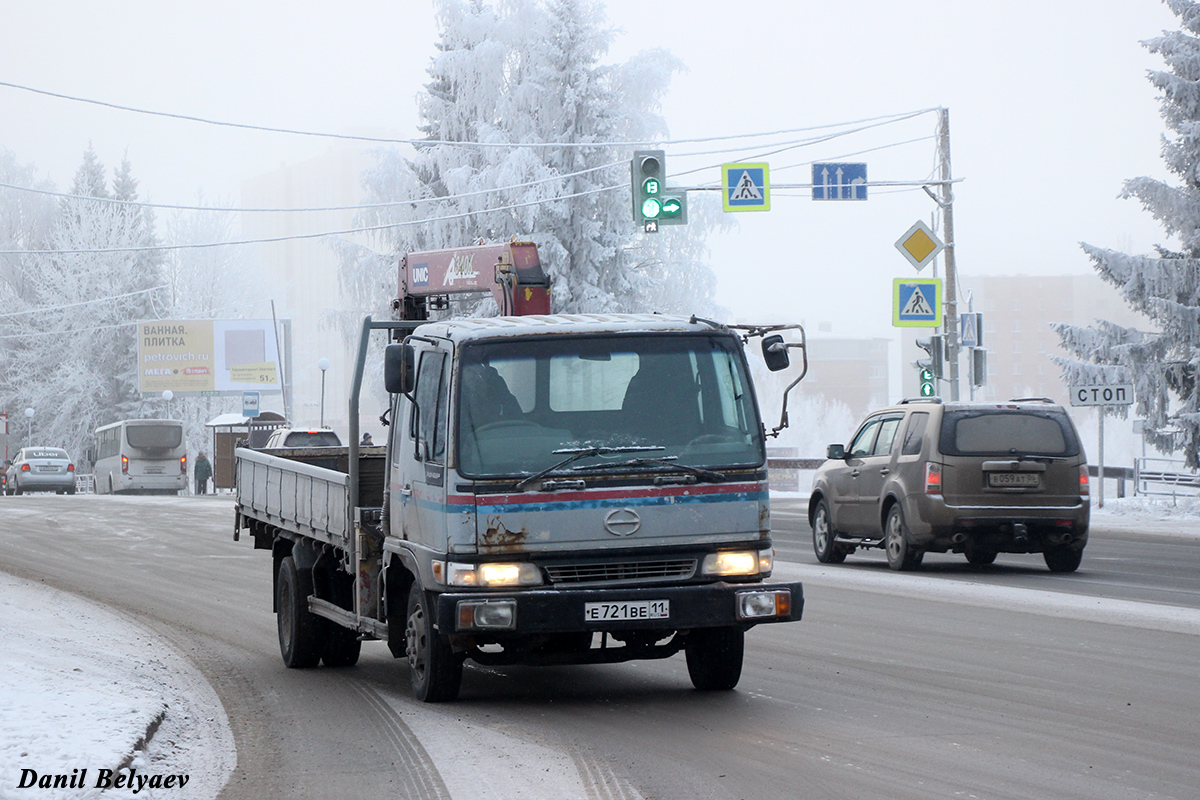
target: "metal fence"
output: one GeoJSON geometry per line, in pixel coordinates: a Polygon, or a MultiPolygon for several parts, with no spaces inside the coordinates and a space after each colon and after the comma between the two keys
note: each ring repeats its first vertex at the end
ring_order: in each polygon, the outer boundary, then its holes
{"type": "Polygon", "coordinates": [[[1178,497],[1194,497],[1200,495],[1200,472],[1187,469],[1183,460],[1151,457],[1135,458],[1134,474],[1135,490],[1138,494],[1178,497]]]}

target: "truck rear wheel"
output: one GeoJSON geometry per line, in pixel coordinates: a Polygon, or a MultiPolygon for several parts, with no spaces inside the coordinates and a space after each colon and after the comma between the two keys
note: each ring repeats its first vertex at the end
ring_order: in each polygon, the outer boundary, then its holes
{"type": "Polygon", "coordinates": [[[281,561],[277,584],[277,622],[281,654],[286,665],[290,668],[310,668],[316,666],[321,658],[325,636],[325,620],[315,616],[308,610],[308,598],[313,592],[311,572],[298,570],[292,557],[288,556],[281,561]]]}
{"type": "Polygon", "coordinates": [[[739,681],[743,663],[744,649],[744,631],[737,627],[694,629],[688,635],[685,652],[689,675],[696,689],[706,691],[733,689],[739,681]]]}
{"type": "Polygon", "coordinates": [[[327,630],[322,659],[326,667],[347,667],[355,665],[359,659],[362,643],[358,636],[357,632],[333,623],[327,622],[327,630]]]}
{"type": "Polygon", "coordinates": [[[447,638],[434,629],[430,609],[429,598],[415,580],[409,592],[405,638],[406,642],[406,654],[410,669],[410,678],[413,692],[417,699],[429,703],[451,701],[457,698],[461,684],[464,656],[453,652],[447,638]]]}

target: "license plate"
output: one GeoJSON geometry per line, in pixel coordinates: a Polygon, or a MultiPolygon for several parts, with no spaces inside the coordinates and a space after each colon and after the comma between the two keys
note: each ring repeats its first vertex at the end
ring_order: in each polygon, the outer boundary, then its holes
{"type": "Polygon", "coordinates": [[[159,467],[147,467],[145,470],[145,474],[154,475],[158,475],[163,474],[163,468],[159,467]]]}
{"type": "Polygon", "coordinates": [[[1039,484],[1039,477],[1037,473],[989,473],[988,478],[990,487],[1037,487],[1039,484]]]}
{"type": "Polygon", "coordinates": [[[584,614],[586,622],[613,621],[629,621],[653,619],[668,619],[670,615],[669,610],[669,600],[658,600],[585,603],[584,614]]]}

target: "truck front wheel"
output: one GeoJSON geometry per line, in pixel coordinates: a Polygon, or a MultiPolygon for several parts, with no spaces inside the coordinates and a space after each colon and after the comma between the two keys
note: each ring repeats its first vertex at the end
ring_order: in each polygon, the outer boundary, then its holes
{"type": "Polygon", "coordinates": [[[413,692],[417,699],[429,703],[451,701],[457,698],[461,684],[464,656],[453,652],[447,638],[434,629],[428,596],[415,580],[409,592],[405,638],[406,642],[406,654],[410,669],[410,678],[413,692]]]}
{"type": "Polygon", "coordinates": [[[279,570],[277,585],[277,622],[281,653],[285,664],[290,668],[310,668],[316,666],[321,658],[324,642],[324,620],[312,614],[308,608],[308,598],[313,592],[311,572],[298,570],[292,557],[288,556],[282,560],[279,570]]]}
{"type": "Polygon", "coordinates": [[[733,689],[739,681],[742,668],[744,651],[744,631],[736,627],[693,629],[688,635],[685,652],[689,675],[696,689],[704,691],[733,689]]]}

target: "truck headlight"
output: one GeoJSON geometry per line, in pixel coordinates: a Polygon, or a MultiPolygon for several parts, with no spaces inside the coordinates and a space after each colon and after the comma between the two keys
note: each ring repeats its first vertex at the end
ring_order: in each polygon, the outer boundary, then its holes
{"type": "Polygon", "coordinates": [[[711,576],[746,576],[759,574],[760,568],[760,554],[756,551],[727,551],[707,554],[703,560],[701,570],[702,575],[711,576]]]}
{"type": "Polygon", "coordinates": [[[543,581],[540,571],[532,562],[489,562],[477,565],[456,563],[450,562],[447,566],[447,581],[450,586],[504,587],[541,585],[543,581]]]}

